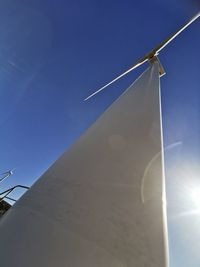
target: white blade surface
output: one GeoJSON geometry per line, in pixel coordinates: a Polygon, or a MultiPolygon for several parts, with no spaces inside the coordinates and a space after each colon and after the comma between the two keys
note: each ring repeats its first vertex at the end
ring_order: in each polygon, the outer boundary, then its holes
{"type": "Polygon", "coordinates": [[[56,267],[166,267],[168,259],[165,208],[162,201],[164,190],[163,175],[159,85],[159,76],[157,62],[147,70],[96,122],[44,175],[39,180],[8,212],[0,221],[0,267],[56,267]]]}

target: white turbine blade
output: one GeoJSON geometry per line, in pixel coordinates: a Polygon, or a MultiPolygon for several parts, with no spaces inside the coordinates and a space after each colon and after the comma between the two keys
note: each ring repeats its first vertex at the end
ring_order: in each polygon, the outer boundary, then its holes
{"type": "Polygon", "coordinates": [[[146,57],[145,57],[136,64],[126,71],[111,81],[96,91],[90,95],[86,98],[83,100],[86,101],[98,93],[106,88],[110,85],[112,84],[121,78],[129,73],[133,70],[141,65],[148,60],[146,57]]]}
{"type": "Polygon", "coordinates": [[[13,171],[17,168],[13,168],[15,169],[12,169],[6,172],[1,174],[1,175],[5,175],[1,178],[0,179],[0,184],[2,182],[9,177],[13,175],[13,171]]]}
{"type": "Polygon", "coordinates": [[[12,175],[9,173],[5,173],[5,177],[4,175],[0,180],[0,183],[4,181],[6,179],[12,175]]]}
{"type": "Polygon", "coordinates": [[[178,31],[170,37],[168,38],[164,41],[156,48],[155,49],[158,54],[164,47],[165,47],[174,39],[183,31],[191,24],[200,17],[200,12],[195,16],[186,24],[178,31]]]}
{"type": "Polygon", "coordinates": [[[105,85],[84,99],[84,101],[86,101],[92,97],[112,84],[121,78],[126,75],[133,70],[141,65],[148,60],[149,60],[155,56],[174,39],[191,24],[200,17],[200,12],[195,16],[186,24],[178,31],[170,37],[165,40],[155,48],[152,50],[142,59],[132,67],[114,79],[110,82],[105,85]]]}

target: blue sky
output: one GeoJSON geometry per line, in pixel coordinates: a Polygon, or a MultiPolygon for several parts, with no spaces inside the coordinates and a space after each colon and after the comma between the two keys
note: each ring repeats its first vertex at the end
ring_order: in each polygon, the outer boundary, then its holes
{"type": "MultiPolygon", "coordinates": [[[[30,185],[39,178],[52,163],[67,149],[132,82],[148,65],[142,66],[88,102],[82,100],[95,90],[131,66],[141,57],[167,37],[178,29],[200,10],[200,6],[197,1],[187,0],[166,1],[162,0],[143,1],[67,0],[28,0],[2,0],[0,4],[0,121],[1,130],[0,135],[0,171],[4,172],[11,168],[17,168],[12,178],[5,181],[1,186],[2,191],[16,184],[30,185]]],[[[200,200],[200,189],[198,198],[198,188],[200,188],[200,125],[200,76],[199,59],[200,36],[199,32],[200,19],[183,33],[161,53],[160,59],[166,70],[166,75],[161,78],[164,139],[166,150],[165,158],[168,201],[171,267],[199,267],[200,213],[198,213],[200,200]]],[[[14,197],[20,195],[19,190],[14,197]]]]}

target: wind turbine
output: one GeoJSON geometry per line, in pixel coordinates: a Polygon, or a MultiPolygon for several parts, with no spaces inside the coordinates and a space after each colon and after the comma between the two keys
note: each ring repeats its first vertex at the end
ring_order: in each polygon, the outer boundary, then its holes
{"type": "Polygon", "coordinates": [[[0,178],[0,182],[1,184],[4,180],[13,175],[14,171],[16,168],[12,168],[14,169],[8,170],[7,172],[0,174],[4,176],[0,178]]]}
{"type": "Polygon", "coordinates": [[[195,21],[200,17],[200,12],[197,12],[199,13],[195,16],[179,30],[169,37],[162,42],[156,47],[153,49],[142,58],[139,60],[130,68],[123,73],[118,76],[108,83],[84,99],[84,101],[87,101],[88,100],[115,82],[143,64],[148,61],[150,62],[150,64],[154,63],[156,60],[159,64],[159,72],[161,76],[165,74],[165,71],[163,67],[158,58],[159,52],[163,49],[174,39],[191,24],[195,21]]]}

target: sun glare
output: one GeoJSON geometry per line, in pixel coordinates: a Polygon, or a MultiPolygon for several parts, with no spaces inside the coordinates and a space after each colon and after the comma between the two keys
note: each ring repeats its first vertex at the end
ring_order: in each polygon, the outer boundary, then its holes
{"type": "Polygon", "coordinates": [[[191,192],[191,199],[195,205],[196,207],[200,208],[200,188],[194,188],[191,192]]]}

